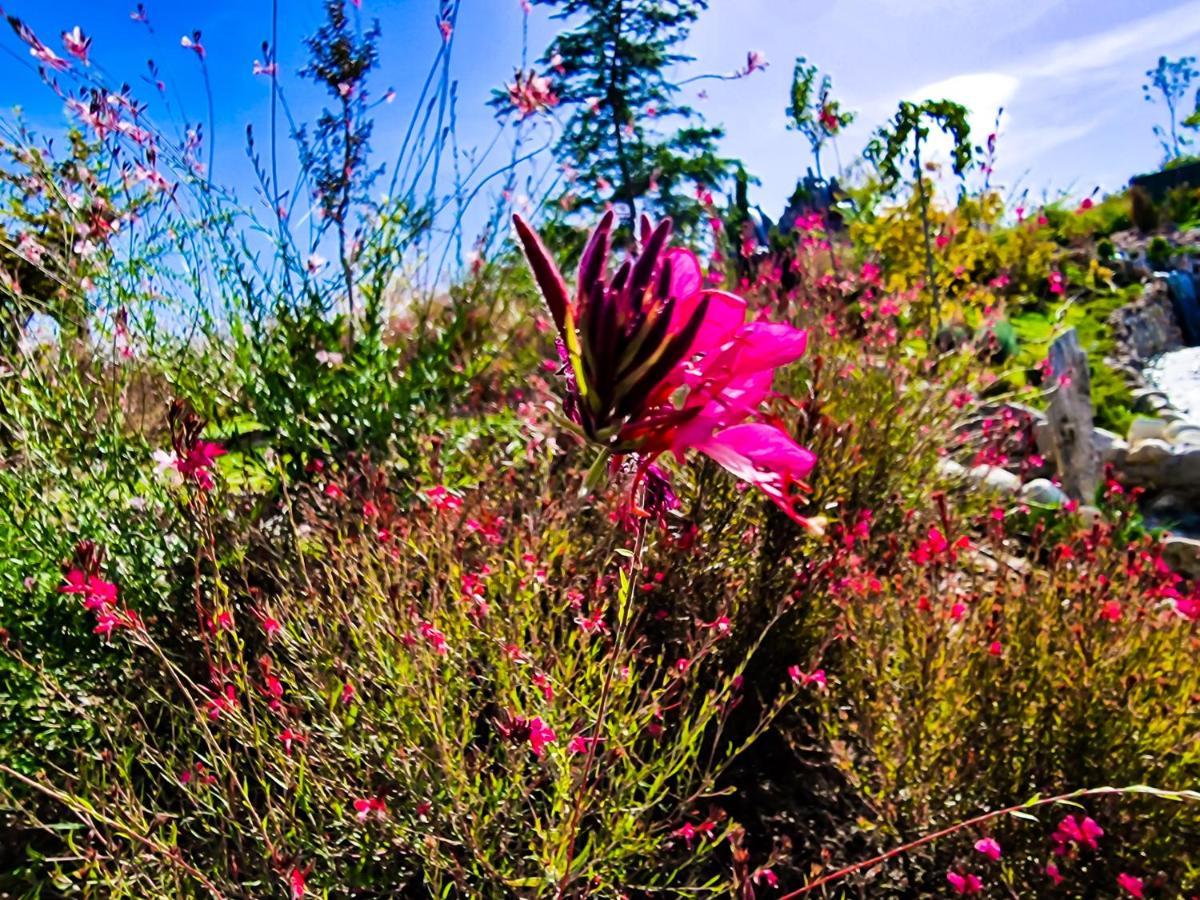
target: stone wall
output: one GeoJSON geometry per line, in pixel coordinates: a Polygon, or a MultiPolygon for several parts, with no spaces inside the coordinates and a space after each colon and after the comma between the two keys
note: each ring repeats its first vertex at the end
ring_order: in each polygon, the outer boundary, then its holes
{"type": "Polygon", "coordinates": [[[1147,283],[1141,298],[1115,311],[1108,319],[1117,348],[1113,364],[1119,370],[1140,372],[1151,358],[1184,346],[1183,334],[1175,315],[1166,279],[1156,278],[1147,283]]]}

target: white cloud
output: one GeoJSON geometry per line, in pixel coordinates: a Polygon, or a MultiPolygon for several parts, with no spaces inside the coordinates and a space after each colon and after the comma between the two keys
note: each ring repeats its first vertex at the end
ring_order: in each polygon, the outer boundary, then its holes
{"type": "Polygon", "coordinates": [[[1054,79],[1086,75],[1090,78],[1100,71],[1113,69],[1131,58],[1141,59],[1200,34],[1200,0],[1192,0],[1176,7],[1123,23],[1107,31],[1054,43],[1023,63],[1018,70],[1024,77],[1054,79]]]}

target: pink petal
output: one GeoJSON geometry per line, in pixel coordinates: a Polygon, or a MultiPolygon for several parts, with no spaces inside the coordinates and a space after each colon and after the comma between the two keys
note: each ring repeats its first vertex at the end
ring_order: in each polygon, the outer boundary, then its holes
{"type": "Polygon", "coordinates": [[[817,458],[775,425],[751,423],[725,428],[696,446],[698,450],[708,456],[738,478],[759,488],[790,517],[799,523],[808,526],[808,521],[795,510],[797,498],[792,497],[790,487],[810,474],[817,458]]]}
{"type": "Polygon", "coordinates": [[[671,278],[669,288],[669,296],[680,299],[689,297],[699,292],[702,286],[702,279],[700,263],[695,253],[683,248],[671,248],[665,255],[671,266],[671,278]]]}

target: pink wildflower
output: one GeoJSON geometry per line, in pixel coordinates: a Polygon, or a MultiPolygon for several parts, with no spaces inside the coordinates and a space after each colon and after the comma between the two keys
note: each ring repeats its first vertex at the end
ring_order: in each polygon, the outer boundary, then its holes
{"type": "Polygon", "coordinates": [[[980,878],[970,873],[960,873],[950,870],[946,876],[948,881],[958,895],[974,895],[982,892],[984,885],[980,878]]]}
{"type": "Polygon", "coordinates": [[[544,756],[544,749],[547,744],[556,741],[556,733],[539,717],[535,717],[529,720],[529,742],[531,749],[536,757],[540,759],[544,756]]]}
{"type": "Polygon", "coordinates": [[[382,799],[374,798],[361,798],[353,800],[353,806],[355,810],[355,818],[361,824],[365,824],[369,817],[373,815],[379,819],[386,818],[386,805],[382,799]]]}
{"type": "Polygon", "coordinates": [[[291,894],[291,900],[300,900],[305,896],[306,890],[306,880],[310,867],[301,868],[294,866],[289,873],[289,886],[291,894]]]}
{"type": "Polygon", "coordinates": [[[567,384],[566,412],[592,440],[619,454],[638,452],[643,468],[661,453],[670,452],[681,462],[690,447],[699,450],[742,480],[759,488],[794,520],[811,528],[816,525],[798,514],[795,491],[815,466],[815,457],[774,424],[747,422],[769,393],[775,369],[800,357],[807,345],[807,333],[782,323],[746,322],[747,304],[741,297],[703,288],[699,260],[688,250],[666,248],[672,231],[669,219],[654,227],[644,218],[640,254],[626,261],[613,277],[606,276],[614,217],[611,211],[603,217],[581,258],[575,301],[540,239],[520,217],[515,217],[516,230],[559,332],[567,384]]]}
{"type": "Polygon", "coordinates": [[[191,36],[185,35],[181,37],[180,42],[181,47],[192,50],[202,62],[206,56],[206,52],[201,42],[201,32],[197,29],[191,36]]]}
{"type": "Polygon", "coordinates": [[[62,36],[63,44],[69,54],[79,60],[85,65],[89,64],[88,54],[92,42],[91,38],[84,35],[77,24],[70,32],[63,31],[62,36]]]}
{"type": "Polygon", "coordinates": [[[284,748],[286,754],[290,756],[294,747],[307,744],[308,739],[306,735],[287,727],[282,730],[278,737],[284,748]]]}
{"type": "Polygon", "coordinates": [[[1118,874],[1117,881],[1121,889],[1136,898],[1144,898],[1144,883],[1142,879],[1123,872],[1118,874]]]}
{"type": "Polygon", "coordinates": [[[1062,883],[1064,879],[1057,865],[1053,862],[1048,862],[1045,867],[1045,873],[1055,887],[1062,883]]]}
{"type": "Polygon", "coordinates": [[[505,86],[512,106],[519,112],[522,120],[534,114],[548,110],[559,103],[559,99],[552,87],[550,79],[546,76],[537,74],[532,70],[525,72],[517,69],[513,84],[505,86]]]}
{"type": "Polygon", "coordinates": [[[1085,817],[1081,820],[1069,814],[1059,824],[1055,832],[1051,836],[1051,840],[1056,844],[1055,851],[1056,855],[1064,855],[1073,845],[1091,850],[1098,850],[1098,838],[1104,835],[1103,829],[1090,817],[1085,817]]]}
{"type": "Polygon", "coordinates": [[[977,841],[974,845],[974,849],[985,856],[994,861],[998,861],[1001,857],[1002,851],[1000,844],[994,838],[986,837],[977,841]]]}

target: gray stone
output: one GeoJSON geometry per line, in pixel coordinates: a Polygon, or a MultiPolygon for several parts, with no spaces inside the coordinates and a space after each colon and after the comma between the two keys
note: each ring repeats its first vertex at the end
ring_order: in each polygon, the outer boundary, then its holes
{"type": "Polygon", "coordinates": [[[1149,439],[1133,445],[1126,458],[1127,465],[1131,467],[1139,467],[1160,466],[1172,456],[1171,446],[1165,441],[1160,439],[1149,439]]]}
{"type": "Polygon", "coordinates": [[[1128,442],[1134,446],[1143,441],[1154,439],[1165,439],[1167,431],[1167,424],[1163,419],[1140,416],[1132,420],[1127,433],[1128,442]]]}
{"type": "Polygon", "coordinates": [[[938,460],[936,467],[939,474],[945,478],[965,480],[968,476],[968,470],[964,466],[952,459],[948,458],[943,458],[938,460]]]}
{"type": "Polygon", "coordinates": [[[1094,441],[1102,463],[1109,463],[1119,466],[1123,465],[1129,450],[1129,444],[1118,435],[1108,430],[1097,428],[1094,432],[1094,441]]]}
{"type": "Polygon", "coordinates": [[[1200,577],[1200,540],[1176,536],[1169,536],[1163,543],[1163,557],[1171,568],[1183,575],[1192,578],[1200,577]]]}
{"type": "Polygon", "coordinates": [[[1200,427],[1181,419],[1170,423],[1165,427],[1165,438],[1175,444],[1196,443],[1196,437],[1200,432],[1200,427]]]}
{"type": "Polygon", "coordinates": [[[1002,468],[985,465],[974,466],[969,471],[969,475],[982,486],[1001,493],[1010,494],[1015,494],[1021,489],[1021,481],[1019,477],[1002,468]]]}
{"type": "Polygon", "coordinates": [[[1046,506],[1053,506],[1058,507],[1067,503],[1069,499],[1068,495],[1058,486],[1048,479],[1040,478],[1029,482],[1021,487],[1019,495],[1021,499],[1029,503],[1046,506]]]}
{"type": "Polygon", "coordinates": [[[1048,359],[1056,383],[1051,394],[1048,415],[1054,448],[1053,456],[1063,488],[1070,496],[1080,499],[1093,497],[1099,483],[1100,470],[1099,459],[1093,439],[1093,410],[1090,394],[1090,373],[1087,355],[1080,345],[1076,331],[1072,327],[1051,343],[1048,359]]]}
{"type": "Polygon", "coordinates": [[[1153,414],[1170,405],[1170,401],[1162,391],[1152,388],[1142,388],[1132,392],[1134,411],[1153,414]]]}

